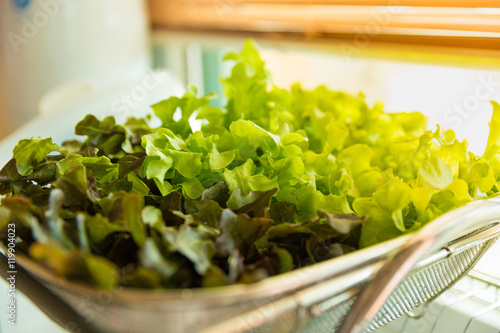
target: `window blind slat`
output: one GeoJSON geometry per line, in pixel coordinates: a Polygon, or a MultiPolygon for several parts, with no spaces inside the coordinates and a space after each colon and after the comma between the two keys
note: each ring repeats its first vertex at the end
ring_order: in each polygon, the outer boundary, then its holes
{"type": "MultiPolygon", "coordinates": [[[[302,4],[315,5],[331,5],[354,6],[395,6],[418,7],[430,7],[453,8],[500,8],[500,1],[496,0],[419,0],[221,0],[198,0],[194,1],[186,0],[181,2],[194,3],[205,3],[215,5],[234,5],[246,3],[249,4],[256,3],[290,5],[302,4]]],[[[153,2],[167,2],[170,0],[153,0],[153,2]]]]}
{"type": "MultiPolygon", "coordinates": [[[[225,1],[203,0],[150,0],[150,14],[155,27],[160,28],[258,33],[301,34],[307,38],[355,38],[361,35],[373,40],[391,41],[391,36],[395,43],[401,43],[401,37],[407,36],[410,44],[414,41],[438,43],[446,38],[451,44],[459,47],[500,49],[500,10],[492,8],[485,9],[457,8],[458,5],[472,4],[472,1],[454,1],[442,0],[432,1],[434,5],[440,4],[444,6],[453,3],[453,8],[435,7],[413,7],[426,4],[426,0],[407,0],[381,1],[375,0],[353,1],[357,4],[372,4],[362,6],[344,5],[348,1],[332,0],[300,1],[271,0],[266,2],[259,0],[229,0],[225,1]],[[386,4],[404,4],[411,3],[412,7],[391,7],[386,4]],[[382,3],[386,6],[376,6],[382,3]]],[[[473,3],[478,5],[495,5],[489,2],[480,0],[473,3]]],[[[494,1],[496,6],[500,8],[500,1],[494,1]]]]}
{"type": "Polygon", "coordinates": [[[402,32],[409,29],[432,30],[440,30],[470,32],[500,33],[500,14],[484,14],[457,12],[393,12],[375,7],[367,7],[363,10],[351,7],[345,7],[310,5],[303,5],[285,6],[277,4],[260,4],[242,3],[237,6],[228,8],[214,6],[207,2],[201,2],[195,8],[192,1],[188,5],[183,1],[164,1],[153,6],[151,14],[154,22],[172,25],[180,25],[231,29],[250,29],[270,31],[308,31],[315,30],[319,32],[364,32],[373,34],[402,32]]]}

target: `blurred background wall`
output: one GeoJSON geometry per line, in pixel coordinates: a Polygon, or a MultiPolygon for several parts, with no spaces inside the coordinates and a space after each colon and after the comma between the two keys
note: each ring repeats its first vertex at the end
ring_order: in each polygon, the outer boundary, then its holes
{"type": "Polygon", "coordinates": [[[0,88],[4,89],[3,106],[0,115],[0,138],[14,127],[22,126],[41,114],[49,114],[62,105],[87,93],[96,92],[141,76],[150,69],[149,62],[149,25],[145,0],[63,0],[0,0],[0,72],[0,88]]]}
{"type": "MultiPolygon", "coordinates": [[[[10,131],[10,126],[8,126],[8,111],[6,107],[5,98],[5,90],[2,84],[0,82],[0,140],[7,135],[10,131]]],[[[2,71],[1,73],[0,71],[0,76],[3,75],[2,71]]]]}

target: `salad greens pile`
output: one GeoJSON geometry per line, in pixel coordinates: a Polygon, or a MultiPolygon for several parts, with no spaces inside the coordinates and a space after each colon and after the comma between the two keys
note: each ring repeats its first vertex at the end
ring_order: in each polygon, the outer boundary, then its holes
{"type": "Polygon", "coordinates": [[[176,288],[221,286],[236,283],[248,283],[348,253],[417,230],[440,215],[473,200],[496,195],[500,186],[500,106],[495,102],[486,152],[481,158],[467,151],[467,143],[458,141],[451,130],[426,130],[426,117],[417,112],[385,113],[380,103],[369,108],[363,97],[332,91],[323,86],[308,91],[296,83],[288,90],[275,87],[254,42],[247,40],[241,52],[226,55],[225,60],[235,62],[230,76],[222,80],[227,101],[225,108],[210,106],[213,93],[200,97],[192,86],[183,97],[172,97],[151,107],[163,124],[158,129],[150,126],[151,116],[142,119],[130,118],[121,126],[111,116],[101,119],[89,114],[76,125],[75,133],[86,137],[85,141],[68,141],[59,146],[50,139],[34,138],[21,140],[13,150],[13,158],[0,170],[0,240],[8,243],[7,226],[16,225],[16,247],[60,276],[102,288],[113,289],[120,285],[141,288],[176,288]],[[193,131],[192,124],[195,119],[201,123],[201,130],[193,131]]]}

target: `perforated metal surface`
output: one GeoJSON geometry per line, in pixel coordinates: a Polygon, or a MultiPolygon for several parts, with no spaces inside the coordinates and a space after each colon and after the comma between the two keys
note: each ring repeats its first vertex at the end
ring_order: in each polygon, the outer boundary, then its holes
{"type": "Polygon", "coordinates": [[[141,332],[193,332],[246,312],[272,301],[277,298],[266,298],[250,301],[243,300],[237,303],[215,306],[201,306],[193,302],[192,306],[187,309],[174,307],[168,302],[164,304],[138,305],[132,303],[114,302],[111,296],[104,296],[93,298],[85,298],[54,285],[40,282],[44,285],[77,311],[83,317],[91,322],[95,327],[104,332],[128,332],[132,333],[141,332]]]}
{"type": "MultiPolygon", "coordinates": [[[[486,242],[459,254],[452,256],[433,265],[415,272],[403,280],[400,285],[386,302],[369,326],[366,332],[372,332],[379,328],[400,317],[422,304],[439,295],[451,286],[480,258],[485,248],[489,247],[490,243],[486,242]]],[[[344,318],[350,310],[356,299],[356,295],[346,300],[337,304],[336,306],[316,317],[309,315],[304,319],[307,323],[302,323],[300,332],[307,333],[334,333],[339,330],[344,318]]],[[[274,327],[279,330],[279,323],[274,327]]]]}
{"type": "Polygon", "coordinates": [[[320,315],[315,318],[311,318],[307,325],[304,326],[303,331],[305,333],[326,333],[335,332],[339,329],[343,319],[347,314],[350,310],[355,301],[355,297],[353,297],[340,303],[334,308],[320,315]]]}
{"type": "MultiPolygon", "coordinates": [[[[41,282],[88,320],[101,330],[108,332],[158,332],[167,330],[171,332],[193,332],[207,327],[275,300],[276,298],[261,298],[250,301],[242,299],[241,302],[215,306],[204,306],[193,302],[191,308],[173,308],[170,303],[149,305],[118,302],[114,302],[112,294],[103,293],[94,298],[85,298],[42,280],[41,282]]],[[[492,241],[490,240],[417,271],[406,277],[400,285],[386,302],[368,328],[367,332],[373,331],[410,311],[421,304],[437,296],[449,287],[475,264],[492,241]]],[[[275,332],[337,332],[344,318],[351,309],[356,297],[351,291],[351,295],[335,304],[330,304],[330,309],[316,316],[312,316],[310,309],[302,309],[305,311],[290,311],[270,322],[251,330],[256,333],[275,332]]],[[[248,318],[248,320],[259,320],[259,318],[248,318]]],[[[361,288],[361,284],[352,288],[361,288]]]]}
{"type": "Polygon", "coordinates": [[[366,331],[371,332],[380,327],[396,319],[414,309],[421,304],[437,297],[456,282],[461,277],[470,270],[483,254],[486,248],[492,245],[492,241],[488,241],[456,255],[450,257],[429,267],[424,268],[406,277],[385,303],[368,327],[366,331]]]}

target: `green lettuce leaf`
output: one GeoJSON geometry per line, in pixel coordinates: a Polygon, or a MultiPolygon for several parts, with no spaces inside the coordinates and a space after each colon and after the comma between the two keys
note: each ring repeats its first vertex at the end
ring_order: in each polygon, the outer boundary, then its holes
{"type": "Polygon", "coordinates": [[[121,149],[122,144],[125,140],[126,136],[126,131],[121,125],[116,125],[114,117],[110,116],[106,117],[100,122],[94,115],[87,115],[84,119],[77,124],[75,128],[75,134],[87,136],[87,139],[84,143],[83,148],[84,151],[90,148],[98,148],[103,153],[107,155],[118,153],[121,149]]]}
{"type": "Polygon", "coordinates": [[[221,215],[219,225],[221,232],[216,241],[217,253],[222,256],[228,256],[236,250],[240,251],[240,253],[247,253],[256,240],[263,236],[269,227],[272,225],[273,221],[269,219],[258,217],[252,218],[245,214],[236,214],[227,208],[221,215]]]}
{"type": "Polygon", "coordinates": [[[59,150],[58,144],[53,143],[51,138],[43,139],[39,137],[38,138],[24,139],[20,141],[13,149],[13,158],[16,160],[17,170],[20,175],[25,176],[30,175],[33,171],[45,158],[48,153],[59,150]]]}

